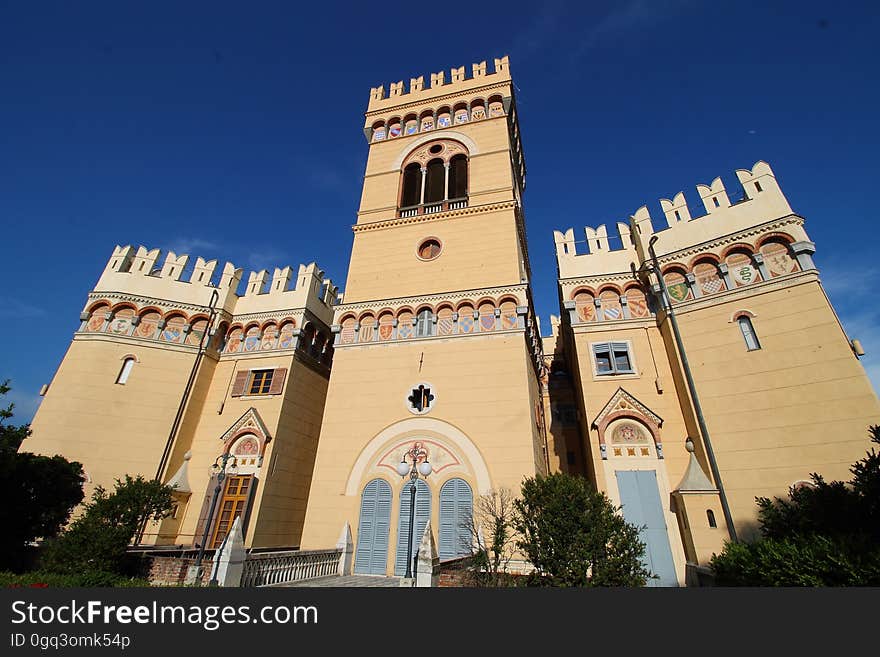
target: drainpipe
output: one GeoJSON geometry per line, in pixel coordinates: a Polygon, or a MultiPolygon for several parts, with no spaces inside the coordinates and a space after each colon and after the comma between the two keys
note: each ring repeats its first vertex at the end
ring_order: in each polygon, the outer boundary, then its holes
{"type": "Polygon", "coordinates": [[[693,378],[682,340],[671,300],[669,298],[665,282],[661,274],[654,246],[659,236],[653,235],[649,241],[648,248],[652,261],[653,267],[659,281],[662,304],[667,314],[680,356],[687,384],[694,408],[699,428],[702,435],[713,478],[718,489],[721,504],[731,541],[738,541],[732,517],[726,495],[711,443],[710,438],[693,378]]]}
{"type": "MultiPolygon", "coordinates": [[[[204,356],[206,340],[211,332],[217,312],[216,305],[219,299],[219,292],[214,288],[208,305],[209,311],[209,317],[205,331],[201,337],[196,356],[175,417],[156,472],[155,479],[160,481],[167,464],[176,435],[183,417],[185,408],[190,396],[200,364],[204,356]]],[[[146,520],[141,526],[136,534],[134,544],[140,544],[146,525],[146,520]]]]}

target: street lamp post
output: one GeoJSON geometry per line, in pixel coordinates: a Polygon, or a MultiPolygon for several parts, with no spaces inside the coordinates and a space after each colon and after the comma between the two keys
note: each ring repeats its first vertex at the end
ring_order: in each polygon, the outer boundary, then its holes
{"type": "Polygon", "coordinates": [[[428,460],[428,455],[426,450],[417,443],[403,455],[402,460],[397,467],[398,474],[404,479],[408,474],[410,481],[410,503],[409,530],[405,578],[409,579],[413,578],[413,535],[415,531],[415,513],[417,481],[420,475],[426,479],[432,473],[432,467],[428,460]],[[412,460],[411,466],[407,461],[407,456],[412,460]]]}
{"type": "Polygon", "coordinates": [[[663,277],[660,269],[654,245],[659,236],[653,235],[649,241],[648,247],[653,269],[657,277],[660,288],[661,304],[666,312],[680,356],[687,384],[694,407],[697,420],[714,480],[719,492],[720,501],[731,541],[737,542],[737,536],[728,502],[719,471],[694,381],[686,354],[671,300],[663,277]]]}
{"type": "Polygon", "coordinates": [[[211,467],[213,473],[217,475],[217,482],[213,494],[208,516],[206,522],[203,536],[195,564],[196,571],[198,576],[196,582],[199,586],[201,582],[201,567],[208,538],[213,522],[213,518],[218,498],[223,486],[223,482],[227,473],[227,464],[231,459],[231,464],[228,465],[228,473],[233,476],[237,470],[237,459],[227,451],[216,459],[211,467]]]}

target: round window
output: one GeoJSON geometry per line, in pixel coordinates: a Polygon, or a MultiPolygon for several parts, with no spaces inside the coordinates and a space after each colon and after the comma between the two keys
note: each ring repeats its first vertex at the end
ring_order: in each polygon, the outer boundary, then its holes
{"type": "Polygon", "coordinates": [[[436,238],[431,238],[422,242],[418,249],[418,257],[423,260],[432,260],[439,256],[442,250],[441,243],[436,238]]]}
{"type": "Polygon", "coordinates": [[[435,144],[429,148],[429,152],[432,154],[436,154],[440,153],[443,149],[443,146],[440,144],[435,144]]]}

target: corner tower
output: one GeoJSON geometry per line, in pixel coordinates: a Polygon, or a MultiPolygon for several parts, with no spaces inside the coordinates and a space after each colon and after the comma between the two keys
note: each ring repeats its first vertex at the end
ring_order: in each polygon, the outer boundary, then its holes
{"type": "Polygon", "coordinates": [[[364,131],[370,145],[345,294],[334,315],[335,357],[307,513],[303,548],[332,546],[346,521],[351,525],[356,545],[355,572],[382,574],[403,572],[408,538],[409,491],[395,471],[407,451],[414,447],[433,464],[433,473],[417,488],[415,545],[428,519],[436,529],[441,559],[462,551],[461,518],[470,511],[474,497],[495,487],[517,488],[523,477],[547,470],[547,458],[537,374],[542,364],[539,333],[532,305],[522,203],[525,171],[508,58],[496,59],[494,73],[487,73],[485,62],[473,65],[470,78],[463,67],[432,75],[429,88],[422,77],[412,79],[406,94],[402,82],[372,89],[364,131]]]}

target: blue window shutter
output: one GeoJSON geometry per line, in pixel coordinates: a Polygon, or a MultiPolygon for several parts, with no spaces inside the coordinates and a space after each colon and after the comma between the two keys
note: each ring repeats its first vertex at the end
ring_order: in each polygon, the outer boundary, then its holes
{"type": "Polygon", "coordinates": [[[440,561],[470,554],[472,541],[469,523],[473,510],[473,497],[471,489],[467,482],[459,478],[454,478],[446,482],[440,489],[439,555],[440,561]]]}
{"type": "Polygon", "coordinates": [[[390,485],[382,479],[374,479],[366,485],[363,492],[357,534],[357,547],[355,557],[354,572],[364,574],[385,574],[387,559],[392,493],[390,485]]]}
{"type": "MultiPolygon", "coordinates": [[[[408,482],[401,488],[400,511],[398,526],[397,548],[395,558],[395,575],[400,576],[405,575],[409,530],[410,532],[409,522],[411,491],[410,488],[411,484],[408,482]]],[[[430,517],[431,511],[431,495],[430,490],[424,480],[417,480],[416,497],[415,529],[413,536],[412,556],[416,557],[425,527],[430,517]]]]}
{"type": "Polygon", "coordinates": [[[621,501],[623,514],[627,522],[635,525],[640,528],[640,539],[646,546],[643,562],[648,569],[660,578],[648,580],[648,586],[656,587],[667,586],[674,587],[678,585],[667,529],[660,500],[656,474],[655,470],[631,471],[617,470],[616,475],[621,501]]]}

